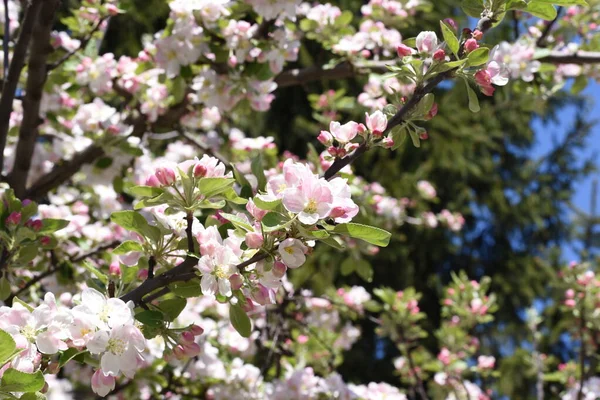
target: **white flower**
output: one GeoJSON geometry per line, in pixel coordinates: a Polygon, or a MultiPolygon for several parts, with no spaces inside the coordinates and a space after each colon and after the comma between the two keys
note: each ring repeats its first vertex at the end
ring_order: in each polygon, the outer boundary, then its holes
{"type": "Polygon", "coordinates": [[[140,353],[145,350],[145,340],[140,330],[133,325],[122,325],[112,329],[110,332],[103,330],[96,332],[87,345],[88,350],[93,354],[102,354],[101,359],[101,367],[105,375],[117,376],[120,371],[129,378],[132,378],[137,368],[138,362],[141,358],[140,353]]]}
{"type": "Polygon", "coordinates": [[[305,252],[307,248],[299,239],[288,238],[279,244],[278,251],[280,255],[283,262],[290,268],[296,268],[302,265],[306,260],[305,252]]]}

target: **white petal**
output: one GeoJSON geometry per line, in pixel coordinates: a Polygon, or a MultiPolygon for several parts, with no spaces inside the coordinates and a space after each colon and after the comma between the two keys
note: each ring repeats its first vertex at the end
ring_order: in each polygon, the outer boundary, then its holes
{"type": "Polygon", "coordinates": [[[104,352],[108,344],[109,336],[108,332],[104,331],[97,331],[93,336],[87,343],[87,349],[93,354],[98,354],[104,352]]]}

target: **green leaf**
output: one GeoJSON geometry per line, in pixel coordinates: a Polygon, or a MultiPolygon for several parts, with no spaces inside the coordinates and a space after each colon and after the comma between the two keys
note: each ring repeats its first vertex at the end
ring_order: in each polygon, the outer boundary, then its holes
{"type": "Polygon", "coordinates": [[[148,222],[139,212],[131,210],[124,210],[122,211],[113,212],[111,216],[111,221],[124,228],[124,229],[136,232],[154,242],[158,242],[162,236],[159,228],[150,225],[148,222]]]}
{"type": "Polygon", "coordinates": [[[252,172],[257,179],[258,183],[257,190],[261,191],[265,189],[266,183],[267,181],[264,173],[264,169],[261,155],[258,156],[252,160],[251,167],[252,172]]]}
{"type": "Polygon", "coordinates": [[[579,93],[587,87],[588,81],[588,77],[584,74],[578,76],[575,79],[570,91],[571,91],[572,94],[577,94],[579,93]]]}
{"type": "Polygon", "coordinates": [[[440,21],[440,24],[444,40],[451,51],[457,56],[459,49],[459,42],[452,28],[442,21],[440,21]]]}
{"type": "Polygon", "coordinates": [[[342,262],[341,266],[340,271],[343,276],[347,276],[354,272],[355,268],[355,262],[353,258],[349,257],[342,262]]]}
{"type": "Polygon", "coordinates": [[[227,178],[203,178],[199,180],[198,186],[201,194],[208,198],[213,197],[224,192],[229,188],[235,183],[235,179],[227,178]]]}
{"type": "Polygon", "coordinates": [[[348,26],[351,22],[353,18],[353,15],[351,11],[347,10],[345,10],[341,15],[336,18],[335,22],[335,26],[340,27],[344,27],[348,26]]]}
{"type": "Polygon", "coordinates": [[[60,355],[59,360],[59,368],[61,368],[71,360],[79,355],[84,353],[88,351],[86,350],[81,351],[75,348],[69,348],[60,355]]]}
{"type": "Polygon", "coordinates": [[[187,303],[187,301],[183,298],[177,297],[175,298],[167,299],[160,302],[158,306],[162,311],[168,321],[174,321],[184,309],[187,303]]]}
{"type": "Polygon", "coordinates": [[[525,11],[537,17],[541,18],[545,20],[552,20],[557,17],[557,12],[554,6],[551,4],[541,2],[538,0],[532,0],[527,6],[525,11]]]}
{"type": "Polygon", "coordinates": [[[92,264],[87,260],[83,260],[82,264],[85,269],[93,275],[105,285],[108,283],[108,277],[92,264]]]}
{"type": "Polygon", "coordinates": [[[487,63],[489,58],[489,49],[485,47],[480,47],[468,54],[467,59],[467,66],[477,66],[482,65],[487,63]]]}
{"type": "Polygon", "coordinates": [[[363,259],[360,259],[356,261],[355,269],[358,275],[364,280],[368,282],[371,282],[373,277],[373,269],[369,262],[363,259]]]}
{"type": "Polygon", "coordinates": [[[186,92],[187,84],[184,78],[179,74],[172,82],[172,93],[174,104],[178,104],[184,99],[186,92]]]}
{"type": "Polygon", "coordinates": [[[39,392],[28,392],[30,393],[25,393],[18,399],[23,400],[45,400],[47,397],[43,394],[39,392]]]}
{"type": "Polygon", "coordinates": [[[59,219],[42,219],[42,228],[38,232],[39,235],[48,234],[53,233],[64,228],[69,225],[70,221],[59,219]]]}
{"type": "Polygon", "coordinates": [[[239,196],[238,195],[233,188],[230,188],[223,192],[222,196],[229,202],[240,205],[245,205],[248,201],[247,199],[239,196]]]}
{"type": "Polygon", "coordinates": [[[469,104],[469,110],[475,113],[480,111],[480,108],[478,98],[476,94],[470,86],[468,81],[465,78],[464,80],[468,96],[469,104]]]}
{"type": "Polygon", "coordinates": [[[16,350],[16,345],[14,340],[11,335],[4,331],[0,329],[0,366],[4,365],[5,363],[9,361],[14,354],[16,350]]]}
{"type": "Polygon", "coordinates": [[[235,215],[227,213],[221,213],[220,215],[225,219],[231,222],[234,226],[243,230],[247,232],[253,232],[254,228],[250,225],[243,219],[235,215]]]}
{"type": "MultiPolygon", "coordinates": [[[[414,116],[415,115],[419,117],[423,117],[427,115],[431,109],[434,103],[435,98],[434,94],[430,93],[427,93],[419,102],[415,108],[414,116]]],[[[417,144],[416,147],[420,147],[417,144]]]]}
{"type": "Polygon", "coordinates": [[[30,374],[19,371],[13,368],[9,368],[4,373],[1,380],[1,390],[9,392],[36,392],[43,389],[45,382],[44,377],[41,371],[30,374]]]}
{"type": "Polygon", "coordinates": [[[330,237],[323,239],[319,240],[323,243],[335,249],[340,250],[344,250],[346,249],[346,245],[341,241],[339,237],[330,237]]]}
{"type": "Polygon", "coordinates": [[[250,336],[251,332],[251,322],[246,313],[238,304],[230,306],[229,316],[232,325],[240,335],[246,338],[250,336]]]}
{"type": "Polygon", "coordinates": [[[480,18],[482,13],[484,9],[483,0],[462,0],[461,7],[465,13],[471,17],[476,18],[480,18]]]}
{"type": "Polygon", "coordinates": [[[467,59],[460,59],[462,60],[458,60],[444,63],[437,67],[437,72],[444,72],[452,69],[457,68],[463,65],[467,62],[467,59]]]}
{"type": "Polygon", "coordinates": [[[391,235],[390,233],[382,229],[376,227],[354,223],[338,224],[333,230],[333,232],[347,235],[351,237],[363,240],[371,244],[382,247],[386,247],[389,243],[391,235]]]}
{"type": "Polygon", "coordinates": [[[527,2],[523,0],[508,0],[506,4],[506,10],[525,10],[527,7],[527,2]]]}
{"type": "Polygon", "coordinates": [[[142,244],[136,241],[128,240],[122,243],[117,247],[114,249],[112,253],[116,255],[120,255],[127,254],[131,252],[141,252],[144,250],[142,244]]]}
{"type": "Polygon", "coordinates": [[[532,2],[548,4],[551,4],[561,6],[573,6],[577,5],[584,6],[588,6],[588,4],[586,0],[532,0],[532,2]]]}
{"type": "Polygon", "coordinates": [[[279,199],[272,201],[267,201],[263,200],[258,196],[253,198],[253,201],[255,205],[259,208],[263,210],[267,210],[267,211],[276,209],[281,203],[281,199],[279,199]]]}
{"type": "Polygon", "coordinates": [[[0,300],[4,301],[5,300],[11,295],[11,286],[9,281],[4,274],[0,280],[0,300]]]}
{"type": "Polygon", "coordinates": [[[135,186],[128,188],[127,192],[134,196],[147,197],[154,197],[158,196],[164,192],[164,189],[159,187],[145,186],[141,185],[139,186],[135,186]]]}
{"type": "Polygon", "coordinates": [[[271,232],[285,228],[289,224],[293,221],[285,217],[282,214],[274,212],[269,212],[264,216],[262,220],[263,232],[271,232]]]}
{"type": "Polygon", "coordinates": [[[143,324],[152,327],[157,327],[155,328],[163,327],[165,318],[161,312],[152,310],[145,310],[135,315],[135,319],[136,319],[143,324]]]}
{"type": "Polygon", "coordinates": [[[202,294],[201,290],[200,283],[197,279],[193,279],[185,282],[176,282],[169,285],[169,289],[176,295],[182,297],[189,298],[196,297],[200,297],[202,294]]]}
{"type": "Polygon", "coordinates": [[[418,132],[412,129],[408,129],[408,132],[412,142],[415,147],[418,148],[420,147],[420,138],[418,132]]]}

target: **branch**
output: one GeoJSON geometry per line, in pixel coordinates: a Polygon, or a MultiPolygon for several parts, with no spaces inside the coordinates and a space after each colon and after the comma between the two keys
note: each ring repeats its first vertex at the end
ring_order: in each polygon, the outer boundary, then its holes
{"type": "MultiPolygon", "coordinates": [[[[425,95],[429,93],[442,81],[448,77],[450,77],[454,70],[449,70],[438,75],[423,87],[417,87],[413,95],[398,111],[388,122],[387,128],[383,133],[383,137],[395,127],[401,124],[406,116],[419,102],[425,95]]],[[[369,149],[364,141],[353,153],[343,158],[337,158],[331,166],[324,172],[323,178],[330,180],[342,169],[354,161],[369,149]]]]}
{"type": "MultiPolygon", "coordinates": [[[[0,169],[3,169],[4,154],[8,133],[10,118],[13,108],[13,102],[16,90],[25,61],[26,54],[36,21],[43,2],[42,0],[32,0],[26,10],[19,37],[14,49],[13,56],[2,90],[2,94],[0,98],[0,169]]],[[[8,21],[4,29],[8,30],[8,21]]]]}
{"type": "Polygon", "coordinates": [[[556,23],[560,17],[561,13],[563,9],[562,5],[557,8],[557,14],[555,18],[549,22],[547,24],[542,34],[538,39],[536,43],[537,47],[545,47],[545,42],[553,27],[556,23]]]}
{"type": "Polygon", "coordinates": [[[52,64],[48,65],[47,68],[48,71],[51,71],[57,68],[65,62],[71,57],[79,51],[85,48],[90,41],[93,37],[96,32],[98,32],[103,22],[107,20],[110,17],[104,17],[99,20],[89,33],[88,36],[81,40],[80,45],[75,49],[65,54],[58,60],[52,64]]]}
{"type": "Polygon", "coordinates": [[[88,252],[71,257],[70,260],[72,263],[76,263],[80,262],[97,254],[101,252],[118,246],[121,242],[116,240],[109,243],[99,246],[88,252]]]}
{"type": "MultiPolygon", "coordinates": [[[[99,158],[105,155],[105,153],[101,146],[94,144],[84,150],[74,155],[72,159],[62,164],[57,165],[48,173],[38,179],[26,192],[26,198],[33,200],[39,199],[46,195],[47,192],[56,188],[66,182],[86,164],[90,164],[94,162],[99,158]]],[[[173,106],[154,123],[151,127],[147,127],[147,122],[144,115],[140,115],[133,124],[134,128],[131,136],[137,137],[141,137],[148,131],[154,128],[173,128],[187,111],[188,101],[184,98],[182,102],[173,106]]]]}
{"type": "Polygon", "coordinates": [[[322,66],[312,66],[305,68],[288,70],[281,73],[274,79],[279,88],[305,84],[314,81],[325,79],[344,79],[352,77],[359,73],[363,73],[368,71],[380,73],[390,72],[387,67],[396,64],[394,60],[383,60],[381,61],[372,61],[353,64],[347,61],[339,64],[332,68],[325,68],[322,66]]]}
{"type": "Polygon", "coordinates": [[[47,78],[46,62],[49,55],[53,50],[50,44],[51,32],[59,0],[44,0],[33,31],[28,67],[26,93],[23,103],[23,120],[19,132],[19,136],[13,168],[7,179],[15,191],[15,196],[22,199],[25,194],[26,184],[39,131],[38,130],[41,120],[39,115],[44,86],[47,78]]]}
{"type": "Polygon", "coordinates": [[[182,130],[179,130],[178,134],[191,144],[201,150],[207,154],[216,158],[226,166],[230,168],[231,164],[226,157],[221,154],[216,150],[200,142],[199,142],[182,130]]]}
{"type": "Polygon", "coordinates": [[[539,61],[542,62],[556,64],[576,64],[580,65],[600,63],[600,52],[582,51],[581,50],[570,54],[566,54],[557,51],[553,51],[547,56],[540,58],[539,61]]]}

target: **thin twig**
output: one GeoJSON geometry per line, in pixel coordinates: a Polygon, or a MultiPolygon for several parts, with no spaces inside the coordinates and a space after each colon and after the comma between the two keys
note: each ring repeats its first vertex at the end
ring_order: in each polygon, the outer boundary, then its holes
{"type": "Polygon", "coordinates": [[[92,38],[95,33],[99,30],[103,22],[110,17],[104,17],[99,20],[86,37],[81,41],[79,47],[63,55],[60,59],[53,63],[47,66],[48,72],[53,70],[57,68],[65,62],[71,57],[78,52],[84,49],[92,38]]]}
{"type": "Polygon", "coordinates": [[[4,0],[4,34],[3,49],[4,53],[3,58],[4,56],[3,75],[3,79],[7,79],[6,78],[8,74],[9,62],[9,51],[10,31],[9,0],[4,0]]]}
{"type": "Polygon", "coordinates": [[[547,38],[555,24],[560,18],[561,13],[564,7],[560,6],[557,9],[557,14],[555,18],[546,24],[545,28],[541,35],[538,39],[536,43],[537,47],[545,47],[546,43],[545,43],[547,38]]]}

